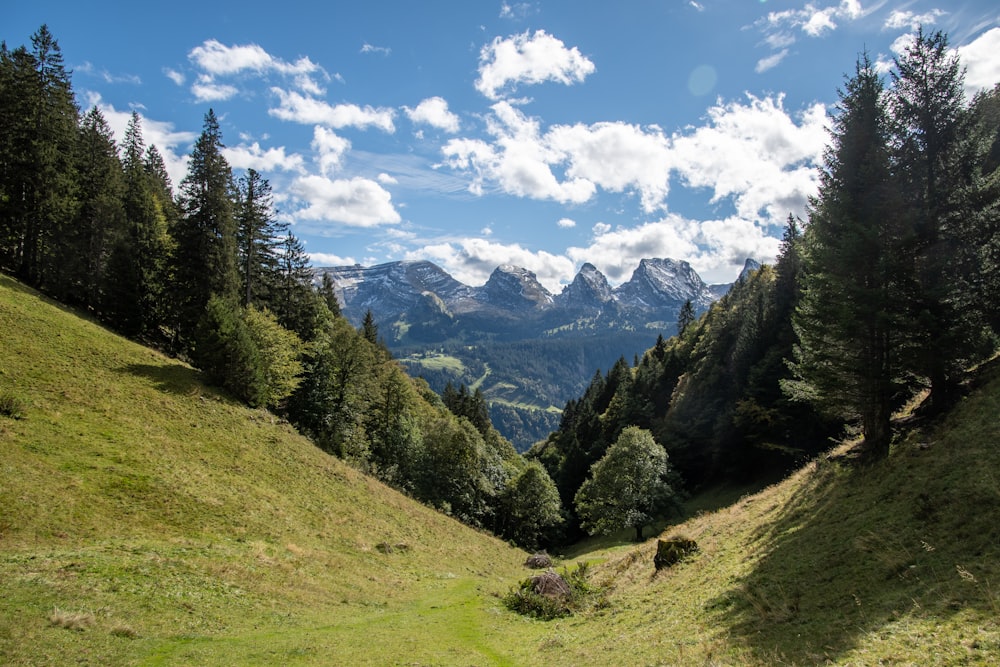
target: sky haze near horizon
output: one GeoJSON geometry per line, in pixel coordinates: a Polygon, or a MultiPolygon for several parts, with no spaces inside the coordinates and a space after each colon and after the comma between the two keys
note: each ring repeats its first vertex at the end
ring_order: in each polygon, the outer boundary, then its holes
{"type": "Polygon", "coordinates": [[[164,154],[176,190],[185,173],[187,157],[211,107],[219,118],[227,157],[237,175],[252,167],[271,182],[279,215],[304,242],[314,266],[371,265],[406,259],[430,259],[467,285],[481,285],[500,263],[526,267],[554,294],[570,282],[583,263],[592,263],[616,285],[628,279],[641,258],[666,257],[689,261],[708,283],[730,282],[748,257],[773,262],[788,214],[805,218],[808,197],[815,194],[838,90],[864,50],[886,75],[917,27],[944,31],[966,67],[967,94],[1000,83],[1000,8],[992,0],[726,0],[475,2],[257,2],[122,4],[45,1],[15,3],[0,11],[1,38],[14,49],[46,23],[61,47],[81,109],[99,106],[120,141],[132,110],[141,114],[144,140],[164,154]]]}

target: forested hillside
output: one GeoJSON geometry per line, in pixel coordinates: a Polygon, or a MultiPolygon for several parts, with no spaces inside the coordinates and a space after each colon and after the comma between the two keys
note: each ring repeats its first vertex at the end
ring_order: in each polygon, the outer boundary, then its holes
{"type": "Polygon", "coordinates": [[[140,115],[133,113],[122,145],[118,145],[97,106],[80,113],[57,41],[44,25],[32,37],[31,46],[0,50],[0,112],[5,130],[0,142],[0,268],[66,304],[86,310],[114,330],[197,365],[208,380],[250,406],[268,408],[290,420],[320,448],[404,492],[467,523],[533,548],[561,518],[554,486],[537,464],[526,462],[487,420],[473,423],[459,405],[453,412],[421,381],[412,380],[384,348],[372,321],[357,330],[342,317],[328,281],[316,289],[302,244],[277,217],[270,183],[252,168],[236,175],[226,160],[218,118],[210,108],[190,156],[188,173],[174,191],[155,146],[144,145],[140,115]]]}
{"type": "Polygon", "coordinates": [[[963,98],[963,69],[943,33],[918,33],[887,82],[864,54],[841,91],[818,196],[812,200],[807,223],[789,216],[778,259],[738,284],[698,320],[691,320],[674,339],[660,340],[633,366],[623,359],[606,374],[597,374],[581,397],[566,404],[559,429],[528,453],[547,468],[572,514],[569,531],[577,527],[581,486],[627,427],[637,425],[651,432],[688,490],[788,471],[829,445],[830,438],[860,433],[859,456],[867,461],[885,458],[893,441],[892,414],[913,398],[921,400],[920,414],[934,414],[951,406],[960,397],[967,370],[996,351],[1000,309],[996,297],[1000,274],[1000,86],[969,101],[963,98]]]}

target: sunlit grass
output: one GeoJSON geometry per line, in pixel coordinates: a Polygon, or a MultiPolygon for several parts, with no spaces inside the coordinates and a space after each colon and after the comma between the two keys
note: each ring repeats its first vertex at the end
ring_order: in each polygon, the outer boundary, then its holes
{"type": "Polygon", "coordinates": [[[604,594],[601,605],[547,623],[519,616],[505,609],[500,598],[527,576],[523,553],[419,505],[328,457],[267,412],[249,410],[201,384],[199,372],[118,337],[0,276],[0,393],[17,399],[18,415],[0,417],[0,664],[321,665],[333,664],[552,665],[994,664],[1000,652],[1000,447],[1000,380],[986,368],[982,387],[941,424],[925,424],[901,437],[886,462],[862,469],[842,458],[819,458],[784,481],[760,490],[722,488],[688,500],[689,519],[654,527],[697,541],[698,552],[659,574],[653,568],[656,538],[635,546],[629,531],[559,550],[558,568],[589,562],[592,581],[604,594]]]}

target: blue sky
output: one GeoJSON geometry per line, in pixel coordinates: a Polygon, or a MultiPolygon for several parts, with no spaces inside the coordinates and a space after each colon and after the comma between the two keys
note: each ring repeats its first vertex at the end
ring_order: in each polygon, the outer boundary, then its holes
{"type": "Polygon", "coordinates": [[[1000,9],[994,0],[740,0],[504,1],[214,2],[125,3],[40,1],[7,3],[0,11],[0,35],[10,47],[30,43],[30,35],[45,22],[60,43],[81,108],[99,105],[120,139],[132,109],[141,113],[144,139],[164,153],[176,188],[209,107],[219,116],[228,158],[237,172],[252,166],[271,181],[280,215],[303,241],[316,266],[429,258],[469,285],[481,285],[499,263],[528,267],[554,293],[586,262],[592,262],[615,284],[627,280],[642,257],[687,259],[708,282],[729,282],[748,258],[773,261],[787,214],[805,215],[806,200],[814,191],[837,90],[864,48],[887,72],[917,24],[945,31],[967,67],[968,92],[1000,82],[1000,9]]]}

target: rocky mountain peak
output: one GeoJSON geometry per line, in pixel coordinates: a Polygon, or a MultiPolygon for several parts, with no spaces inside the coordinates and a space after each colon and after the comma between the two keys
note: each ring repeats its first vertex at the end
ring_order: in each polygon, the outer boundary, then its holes
{"type": "Polygon", "coordinates": [[[552,296],[545,287],[538,282],[536,274],[524,268],[507,264],[499,266],[495,269],[486,283],[481,289],[480,300],[501,308],[516,310],[522,310],[526,308],[544,307],[552,303],[552,296]]]}

